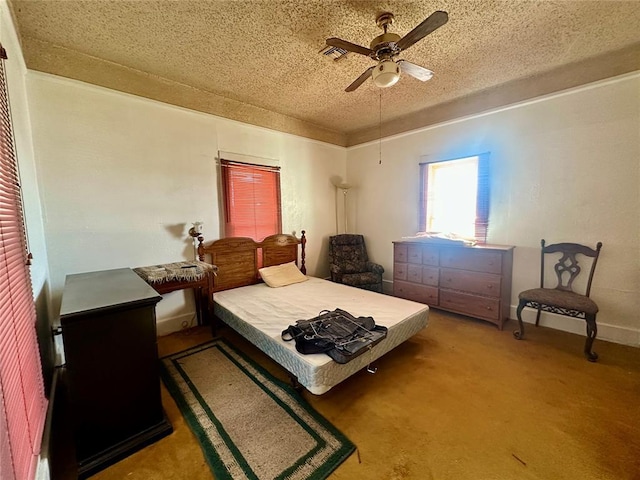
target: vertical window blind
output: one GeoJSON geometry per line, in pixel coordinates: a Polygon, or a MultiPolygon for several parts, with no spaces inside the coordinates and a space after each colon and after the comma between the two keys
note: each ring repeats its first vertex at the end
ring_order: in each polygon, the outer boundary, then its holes
{"type": "Polygon", "coordinates": [[[261,242],[265,237],[281,232],[282,228],[281,215],[280,178],[279,167],[274,167],[248,164],[226,160],[221,160],[221,167],[224,199],[225,237],[248,237],[261,242]]]}
{"type": "Polygon", "coordinates": [[[46,413],[47,401],[45,397],[40,359],[36,336],[36,316],[29,270],[20,188],[11,121],[5,71],[6,51],[0,45],[0,147],[0,477],[4,480],[29,480],[34,477],[46,413]]]}

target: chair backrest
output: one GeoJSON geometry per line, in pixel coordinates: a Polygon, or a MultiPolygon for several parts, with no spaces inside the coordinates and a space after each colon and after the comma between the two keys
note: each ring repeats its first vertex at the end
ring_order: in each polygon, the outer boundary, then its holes
{"type": "Polygon", "coordinates": [[[559,243],[546,246],[544,238],[541,241],[541,271],[540,288],[544,287],[544,279],[545,255],[561,253],[561,255],[554,267],[558,282],[555,288],[560,290],[573,292],[572,284],[581,271],[577,257],[578,254],[593,258],[586,287],[585,296],[590,296],[591,285],[602,243],[598,242],[595,250],[589,247],[584,245],[573,243],[559,243]]]}
{"type": "Polygon", "coordinates": [[[346,273],[360,273],[366,271],[366,264],[368,257],[363,236],[358,234],[341,234],[339,235],[331,236],[329,240],[329,263],[338,265],[344,268],[346,273]]]}

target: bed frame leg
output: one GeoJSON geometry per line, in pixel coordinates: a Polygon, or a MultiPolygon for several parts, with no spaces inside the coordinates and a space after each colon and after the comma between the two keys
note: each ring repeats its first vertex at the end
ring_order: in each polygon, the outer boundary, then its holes
{"type": "Polygon", "coordinates": [[[220,327],[222,324],[222,322],[217,316],[213,315],[211,317],[211,324],[210,322],[212,337],[216,339],[219,333],[220,327]]]}
{"type": "Polygon", "coordinates": [[[301,393],[304,389],[304,387],[302,386],[294,375],[290,375],[289,377],[292,386],[296,392],[301,393]]]}

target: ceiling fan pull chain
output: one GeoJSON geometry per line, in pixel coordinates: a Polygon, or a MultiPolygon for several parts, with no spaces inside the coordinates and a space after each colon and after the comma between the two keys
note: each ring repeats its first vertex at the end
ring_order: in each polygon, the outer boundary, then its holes
{"type": "Polygon", "coordinates": [[[382,89],[380,89],[379,92],[379,165],[383,164],[382,163],[381,145],[382,139],[381,122],[382,124],[382,89]]]}

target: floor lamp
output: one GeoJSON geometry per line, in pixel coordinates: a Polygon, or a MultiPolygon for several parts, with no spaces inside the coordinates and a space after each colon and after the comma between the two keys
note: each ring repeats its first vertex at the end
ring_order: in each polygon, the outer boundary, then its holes
{"type": "MultiPolygon", "coordinates": [[[[334,184],[337,190],[341,190],[343,195],[344,215],[344,233],[348,233],[348,226],[347,203],[347,195],[349,190],[352,186],[350,184],[341,182],[342,183],[336,183],[334,184]]],[[[338,203],[336,200],[336,232],[339,233],[338,222],[338,203]]]]}

